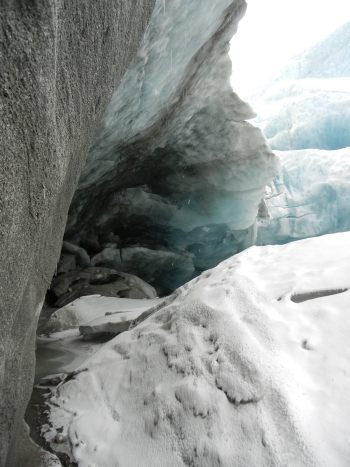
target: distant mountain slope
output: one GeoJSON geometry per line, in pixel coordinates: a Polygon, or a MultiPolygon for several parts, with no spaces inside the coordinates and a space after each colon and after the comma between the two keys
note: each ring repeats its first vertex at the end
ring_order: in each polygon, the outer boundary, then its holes
{"type": "Polygon", "coordinates": [[[341,26],[319,43],[292,59],[290,64],[283,70],[280,76],[277,80],[288,79],[319,78],[325,78],[346,77],[350,76],[350,22],[341,26]]]}
{"type": "Polygon", "coordinates": [[[350,21],[315,46],[292,59],[290,63],[274,81],[254,95],[251,102],[259,116],[252,122],[259,127],[264,133],[269,142],[271,149],[279,150],[307,149],[312,148],[334,150],[350,146],[350,21]]]}

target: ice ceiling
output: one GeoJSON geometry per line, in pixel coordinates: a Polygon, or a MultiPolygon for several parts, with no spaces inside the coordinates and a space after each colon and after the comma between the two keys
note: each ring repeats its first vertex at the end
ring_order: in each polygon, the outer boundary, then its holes
{"type": "Polygon", "coordinates": [[[266,185],[278,173],[279,159],[270,151],[260,130],[245,121],[255,115],[251,108],[234,93],[230,85],[231,63],[228,55],[229,43],[246,8],[245,0],[190,0],[174,0],[170,2],[158,1],[148,29],[137,55],[116,91],[102,121],[89,155],[71,206],[65,239],[76,243],[92,238],[100,245],[91,261],[94,266],[104,266],[138,275],[162,292],[173,290],[202,271],[253,244],[255,240],[255,220],[259,204],[264,195],[266,185]]]}

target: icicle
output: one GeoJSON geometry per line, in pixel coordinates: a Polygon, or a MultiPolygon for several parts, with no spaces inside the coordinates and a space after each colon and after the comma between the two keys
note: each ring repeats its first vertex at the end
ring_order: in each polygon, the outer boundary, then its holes
{"type": "Polygon", "coordinates": [[[165,0],[163,0],[163,5],[164,15],[165,13],[165,0]]]}
{"type": "Polygon", "coordinates": [[[171,72],[172,70],[172,49],[171,51],[171,72]]]}

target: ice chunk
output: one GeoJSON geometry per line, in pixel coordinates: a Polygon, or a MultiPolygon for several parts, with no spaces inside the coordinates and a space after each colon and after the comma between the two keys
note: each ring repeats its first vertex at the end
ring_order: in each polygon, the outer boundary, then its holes
{"type": "Polygon", "coordinates": [[[272,149],[283,150],[313,148],[333,150],[350,146],[350,135],[348,129],[350,125],[350,78],[333,78],[331,79],[306,79],[293,81],[289,80],[276,83],[260,98],[255,101],[254,105],[259,115],[254,121],[262,130],[267,138],[272,149]]]}
{"type": "Polygon", "coordinates": [[[135,311],[122,311],[113,313],[109,313],[79,326],[79,331],[83,336],[84,340],[91,340],[105,333],[110,334],[111,336],[119,334],[128,330],[131,323],[135,321],[144,311],[148,310],[151,306],[146,302],[144,308],[140,308],[135,311]]]}

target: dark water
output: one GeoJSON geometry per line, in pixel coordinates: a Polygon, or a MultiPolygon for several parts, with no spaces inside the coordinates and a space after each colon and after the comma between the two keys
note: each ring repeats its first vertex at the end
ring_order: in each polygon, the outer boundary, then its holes
{"type": "Polygon", "coordinates": [[[64,372],[63,367],[72,362],[75,356],[72,352],[59,350],[48,346],[47,344],[38,344],[36,352],[36,368],[34,384],[38,384],[42,378],[46,377],[45,376],[64,372]]]}

